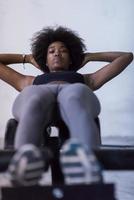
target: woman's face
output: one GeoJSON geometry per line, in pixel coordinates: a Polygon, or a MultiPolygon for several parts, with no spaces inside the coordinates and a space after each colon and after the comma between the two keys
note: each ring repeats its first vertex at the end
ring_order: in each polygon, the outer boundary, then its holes
{"type": "Polygon", "coordinates": [[[68,49],[67,48],[64,44],[65,43],[59,42],[61,41],[57,41],[52,43],[51,43],[48,48],[47,55],[46,65],[47,65],[50,71],[50,72],[55,71],[59,71],[68,70],[69,68],[70,63],[71,65],[71,61],[68,49]]]}

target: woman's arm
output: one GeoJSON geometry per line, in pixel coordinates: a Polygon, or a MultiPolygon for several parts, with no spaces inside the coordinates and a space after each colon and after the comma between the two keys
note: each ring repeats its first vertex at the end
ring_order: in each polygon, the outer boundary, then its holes
{"type": "Polygon", "coordinates": [[[111,62],[118,57],[127,53],[128,52],[96,52],[94,53],[86,53],[84,54],[84,58],[83,62],[81,66],[82,67],[89,62],[93,61],[97,61],[102,62],[100,61],[105,62],[111,62]]]}
{"type": "Polygon", "coordinates": [[[10,64],[23,63],[24,59],[24,58],[23,54],[0,54],[0,62],[6,65],[10,64]]]}
{"type": "Polygon", "coordinates": [[[133,59],[133,55],[132,53],[124,52],[102,52],[98,53],[88,53],[85,58],[85,63],[89,62],[90,61],[96,61],[111,62],[95,72],[94,73],[85,75],[85,77],[87,81],[89,86],[94,90],[98,89],[99,88],[107,82],[119,74],[131,63],[133,59]]]}
{"type": "MultiPolygon", "coordinates": [[[[0,79],[4,81],[16,89],[16,90],[21,91],[25,87],[32,84],[33,81],[35,77],[33,76],[28,76],[21,74],[7,66],[7,64],[23,63],[24,61],[24,56],[21,54],[0,54],[0,79]]],[[[26,59],[30,58],[28,57],[29,56],[25,57],[25,62],[30,63],[30,61],[26,59]]]]}
{"type": "Polygon", "coordinates": [[[12,64],[16,64],[20,63],[24,64],[25,63],[29,63],[36,67],[36,68],[40,69],[39,65],[37,64],[32,55],[33,54],[0,54],[0,63],[2,63],[6,65],[12,64]]]}
{"type": "Polygon", "coordinates": [[[35,77],[33,76],[28,76],[21,74],[7,66],[1,63],[0,64],[0,79],[4,81],[13,87],[18,91],[20,91],[24,89],[24,87],[25,87],[32,84],[35,77]]]}

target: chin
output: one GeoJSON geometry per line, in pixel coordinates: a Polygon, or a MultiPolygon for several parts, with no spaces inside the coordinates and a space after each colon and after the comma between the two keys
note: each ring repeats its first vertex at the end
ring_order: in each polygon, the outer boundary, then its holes
{"type": "Polygon", "coordinates": [[[62,66],[55,66],[53,69],[53,71],[67,71],[69,69],[62,66]]]}

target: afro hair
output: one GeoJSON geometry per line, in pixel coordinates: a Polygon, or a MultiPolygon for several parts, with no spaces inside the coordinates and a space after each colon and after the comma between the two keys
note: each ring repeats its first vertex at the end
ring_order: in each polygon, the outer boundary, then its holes
{"type": "Polygon", "coordinates": [[[35,60],[38,64],[40,66],[41,70],[45,72],[49,72],[49,70],[47,66],[46,65],[47,51],[50,44],[56,41],[59,41],[64,43],[67,48],[68,48],[72,63],[70,67],[70,70],[75,71],[77,71],[82,63],[83,59],[83,54],[86,49],[85,45],[82,38],[79,37],[77,33],[68,28],[60,26],[56,27],[48,27],[44,28],[40,31],[36,33],[35,34],[32,39],[31,48],[32,53],[35,60]]]}

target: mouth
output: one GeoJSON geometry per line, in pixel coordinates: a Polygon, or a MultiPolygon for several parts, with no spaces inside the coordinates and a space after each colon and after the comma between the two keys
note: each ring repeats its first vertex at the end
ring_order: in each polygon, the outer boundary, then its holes
{"type": "Polygon", "coordinates": [[[63,63],[62,59],[58,58],[55,58],[53,61],[54,64],[59,65],[63,64],[63,63]]]}
{"type": "Polygon", "coordinates": [[[59,58],[54,58],[53,61],[56,62],[60,62],[63,61],[59,58]]]}

